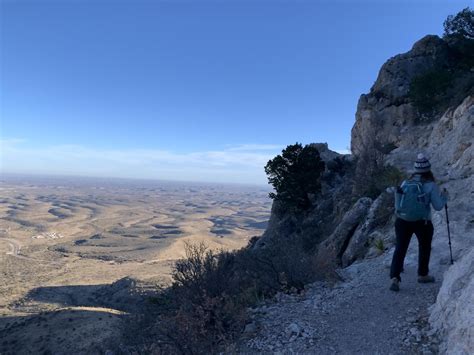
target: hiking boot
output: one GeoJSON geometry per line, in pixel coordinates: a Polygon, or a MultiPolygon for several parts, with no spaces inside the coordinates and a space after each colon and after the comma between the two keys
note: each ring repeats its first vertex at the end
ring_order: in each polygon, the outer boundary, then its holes
{"type": "Polygon", "coordinates": [[[396,278],[392,278],[392,282],[390,288],[391,292],[392,291],[398,292],[399,290],[399,285],[400,281],[396,278]]]}
{"type": "Polygon", "coordinates": [[[431,283],[435,282],[435,278],[433,276],[427,275],[425,276],[418,276],[418,282],[421,283],[431,283]]]}

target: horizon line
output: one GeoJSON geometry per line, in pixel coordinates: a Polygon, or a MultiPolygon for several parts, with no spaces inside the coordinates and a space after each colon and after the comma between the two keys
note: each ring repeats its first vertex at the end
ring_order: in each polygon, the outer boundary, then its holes
{"type": "Polygon", "coordinates": [[[271,188],[269,183],[265,184],[244,182],[225,182],[202,180],[174,180],[155,178],[126,177],[110,176],[104,176],[82,175],[74,173],[72,174],[56,174],[52,173],[50,174],[27,172],[29,173],[22,172],[2,171],[0,174],[0,183],[4,183],[4,178],[8,177],[27,178],[42,178],[57,179],[66,178],[107,180],[116,180],[140,182],[174,183],[185,184],[199,184],[204,185],[208,184],[213,185],[230,185],[234,186],[257,187],[262,188],[266,187],[271,188]]]}

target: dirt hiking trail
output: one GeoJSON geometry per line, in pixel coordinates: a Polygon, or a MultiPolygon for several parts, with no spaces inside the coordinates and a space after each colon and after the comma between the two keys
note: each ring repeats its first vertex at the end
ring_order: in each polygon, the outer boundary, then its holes
{"type": "Polygon", "coordinates": [[[431,284],[421,284],[417,282],[417,241],[412,240],[405,264],[405,270],[399,292],[390,291],[389,267],[393,251],[377,258],[363,261],[339,271],[344,280],[333,285],[323,282],[314,283],[300,295],[291,295],[279,294],[276,298],[278,302],[271,302],[252,310],[253,322],[247,325],[240,351],[244,352],[307,353],[334,354],[404,354],[408,353],[437,354],[437,342],[427,324],[428,308],[434,303],[441,283],[442,271],[447,267],[436,260],[431,259],[431,273],[436,277],[436,282],[431,284]]]}

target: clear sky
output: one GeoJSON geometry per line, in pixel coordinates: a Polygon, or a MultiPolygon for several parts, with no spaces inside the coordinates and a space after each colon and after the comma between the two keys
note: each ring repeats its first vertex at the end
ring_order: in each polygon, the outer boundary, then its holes
{"type": "Polygon", "coordinates": [[[1,132],[0,166],[3,172],[40,173],[253,183],[266,183],[263,165],[287,145],[295,143],[327,142],[332,150],[344,151],[350,146],[350,133],[359,96],[370,89],[382,64],[390,57],[409,50],[415,41],[427,34],[442,34],[442,24],[446,17],[472,5],[472,1],[432,0],[272,1],[268,0],[172,1],[0,0],[1,8],[1,132]]]}

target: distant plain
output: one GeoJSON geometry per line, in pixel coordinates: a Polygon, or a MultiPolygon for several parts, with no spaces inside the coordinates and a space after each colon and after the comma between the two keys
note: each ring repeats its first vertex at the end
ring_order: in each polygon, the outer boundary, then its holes
{"type": "Polygon", "coordinates": [[[2,176],[0,183],[0,334],[4,340],[0,347],[0,353],[81,350],[75,345],[80,338],[84,349],[91,349],[91,339],[84,341],[90,335],[94,334],[93,340],[98,344],[113,332],[115,318],[122,312],[121,306],[114,309],[109,303],[110,294],[99,297],[103,289],[126,277],[147,285],[169,284],[173,262],[185,255],[185,243],[204,243],[211,249],[233,250],[244,246],[252,236],[261,235],[265,228],[270,214],[271,201],[268,197],[269,188],[256,186],[107,179],[2,176]],[[77,318],[74,327],[64,327],[64,322],[73,322],[72,313],[77,318]]]}

